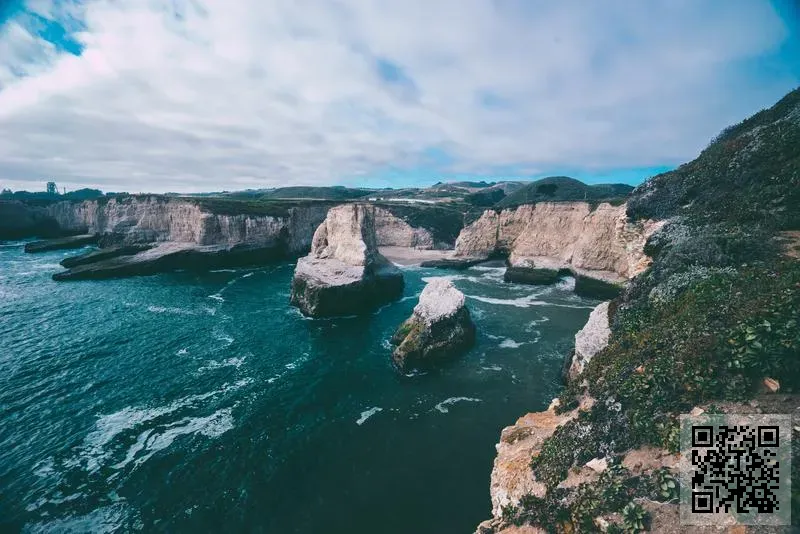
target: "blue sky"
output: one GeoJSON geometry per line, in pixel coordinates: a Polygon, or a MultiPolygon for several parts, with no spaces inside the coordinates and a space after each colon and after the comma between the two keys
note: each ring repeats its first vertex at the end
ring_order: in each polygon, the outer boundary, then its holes
{"type": "Polygon", "coordinates": [[[567,174],[590,183],[619,182],[633,184],[694,158],[720,129],[772,104],[800,83],[800,14],[793,0],[634,0],[535,2],[524,0],[385,0],[239,0],[17,0],[3,3],[0,18],[0,187],[39,189],[50,178],[69,188],[92,186],[107,190],[152,191],[193,191],[324,184],[394,187],[430,184],[441,180],[534,178],[567,174]]]}

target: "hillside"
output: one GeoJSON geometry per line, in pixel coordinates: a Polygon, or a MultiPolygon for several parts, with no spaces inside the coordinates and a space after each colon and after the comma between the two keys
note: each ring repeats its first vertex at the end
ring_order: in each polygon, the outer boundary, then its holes
{"type": "Polygon", "coordinates": [[[697,158],[673,171],[653,177],[635,190],[629,203],[629,215],[635,218],[663,218],[679,215],[685,215],[699,220],[765,224],[780,229],[800,229],[800,89],[795,89],[770,108],[762,111],[736,125],[724,129],[697,158]]]}
{"type": "Polygon", "coordinates": [[[584,201],[597,202],[601,201],[622,202],[634,188],[624,184],[608,184],[588,185],[578,180],[563,176],[545,178],[526,184],[496,203],[496,208],[510,208],[525,204],[548,201],[584,201]]]}
{"type": "MultiPolygon", "coordinates": [[[[800,263],[782,240],[783,230],[798,225],[798,158],[800,154],[800,92],[794,90],[774,106],[724,131],[693,161],[672,172],[651,178],[632,193],[627,213],[634,218],[669,219],[665,226],[649,239],[645,251],[654,258],[650,269],[633,279],[622,295],[608,304],[609,341],[569,383],[554,409],[525,416],[502,435],[537,432],[544,436],[532,446],[525,476],[541,485],[502,510],[502,516],[479,528],[480,533],[499,532],[510,524],[533,524],[554,532],[594,532],[605,522],[609,532],[668,529],[671,517],[677,518],[678,472],[668,461],[679,448],[679,417],[696,407],[710,413],[791,413],[800,401],[800,263]],[[589,482],[566,484],[573,473],[586,473],[588,461],[601,457],[610,468],[589,482]],[[780,388],[780,395],[770,394],[764,384],[780,388]],[[638,467],[629,460],[632,456],[646,462],[638,467]],[[550,426],[536,426],[536,421],[549,421],[550,426]]],[[[800,523],[800,468],[792,470],[792,514],[795,524],[800,523]]],[[[800,466],[800,448],[793,449],[793,466],[800,466]]]]}

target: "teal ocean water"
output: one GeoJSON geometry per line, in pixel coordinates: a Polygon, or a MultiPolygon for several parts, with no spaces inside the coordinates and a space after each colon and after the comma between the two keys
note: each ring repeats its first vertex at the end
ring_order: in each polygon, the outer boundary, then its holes
{"type": "Polygon", "coordinates": [[[561,362],[596,302],[574,296],[567,281],[549,288],[503,284],[501,268],[479,267],[457,273],[407,268],[405,297],[367,317],[308,321],[287,304],[293,263],[203,274],[183,273],[105,281],[58,283],[49,280],[61,259],[75,251],[24,255],[21,243],[0,244],[0,531],[49,532],[174,532],[237,531],[279,533],[467,533],[490,515],[489,478],[500,430],[528,411],[543,409],[558,391],[561,362]],[[478,344],[468,355],[439,370],[411,376],[398,375],[390,365],[388,341],[397,326],[410,314],[427,277],[449,275],[465,294],[478,328],[478,344]]]}

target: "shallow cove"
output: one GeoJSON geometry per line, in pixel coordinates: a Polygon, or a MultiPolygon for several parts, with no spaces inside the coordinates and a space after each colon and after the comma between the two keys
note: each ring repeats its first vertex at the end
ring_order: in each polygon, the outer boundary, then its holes
{"type": "Polygon", "coordinates": [[[76,251],[24,255],[21,242],[0,245],[0,530],[58,530],[233,531],[319,533],[467,533],[490,514],[489,477],[500,430],[528,411],[543,409],[558,390],[562,360],[596,302],[573,294],[568,282],[546,287],[503,284],[503,268],[480,266],[457,272],[405,267],[405,297],[366,317],[309,321],[288,305],[293,263],[202,274],[182,273],[116,280],[59,283],[49,280],[60,260],[76,251]],[[475,349],[442,370],[414,376],[400,376],[391,368],[389,339],[396,328],[410,314],[427,277],[448,275],[465,294],[479,333],[475,349]]]}

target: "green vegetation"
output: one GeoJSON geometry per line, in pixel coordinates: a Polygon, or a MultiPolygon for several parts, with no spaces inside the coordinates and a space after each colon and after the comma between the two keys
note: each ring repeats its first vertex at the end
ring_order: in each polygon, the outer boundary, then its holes
{"type": "Polygon", "coordinates": [[[240,215],[287,217],[291,208],[299,207],[326,206],[331,207],[339,204],[341,202],[320,200],[251,200],[211,197],[180,197],[182,200],[195,203],[203,209],[212,213],[231,216],[240,215]]]}
{"type": "Polygon", "coordinates": [[[312,199],[335,200],[349,200],[362,198],[376,191],[362,188],[349,188],[341,186],[323,187],[296,186],[294,187],[284,187],[266,191],[261,198],[264,199],[312,199]]]}
{"type": "Polygon", "coordinates": [[[771,108],[758,113],[739,124],[726,129],[695,160],[672,171],[652,178],[636,190],[628,204],[628,214],[634,218],[663,218],[682,215],[703,224],[725,221],[733,223],[759,224],[779,229],[800,229],[800,106],[800,89],[796,89],[771,108]]]}
{"type": "MultiPolygon", "coordinates": [[[[649,528],[647,515],[635,498],[674,502],[678,492],[674,474],[664,468],[639,477],[621,472],[624,487],[636,488],[612,505],[598,505],[590,490],[557,488],[570,472],[593,458],[603,456],[615,464],[629,450],[648,445],[678,451],[679,415],[701,404],[716,412],[715,403],[747,401],[757,395],[764,377],[778,379],[782,393],[798,393],[800,383],[800,261],[782,256],[778,231],[796,226],[800,202],[796,202],[800,135],[800,93],[794,91],[776,106],[726,130],[694,161],[673,172],[658,176],[635,191],[629,205],[629,215],[655,218],[678,215],[649,239],[645,249],[654,263],[611,302],[609,311],[612,333],[608,346],[590,360],[580,377],[570,383],[560,397],[560,411],[574,409],[584,394],[594,398],[594,404],[554,432],[531,463],[535,476],[549,488],[544,498],[524,501],[519,510],[508,511],[510,519],[550,527],[567,521],[578,532],[596,531],[587,518],[618,511],[622,520],[608,531],[638,532],[649,528]]],[[[794,491],[793,508],[800,509],[800,493],[794,491]]],[[[793,471],[796,488],[798,470],[793,471]]]]}
{"type": "Polygon", "coordinates": [[[541,179],[530,183],[510,194],[498,202],[494,207],[502,209],[539,202],[570,201],[587,201],[596,204],[600,202],[622,203],[634,188],[624,184],[610,184],[588,185],[575,179],[563,176],[555,176],[541,179]]]}

